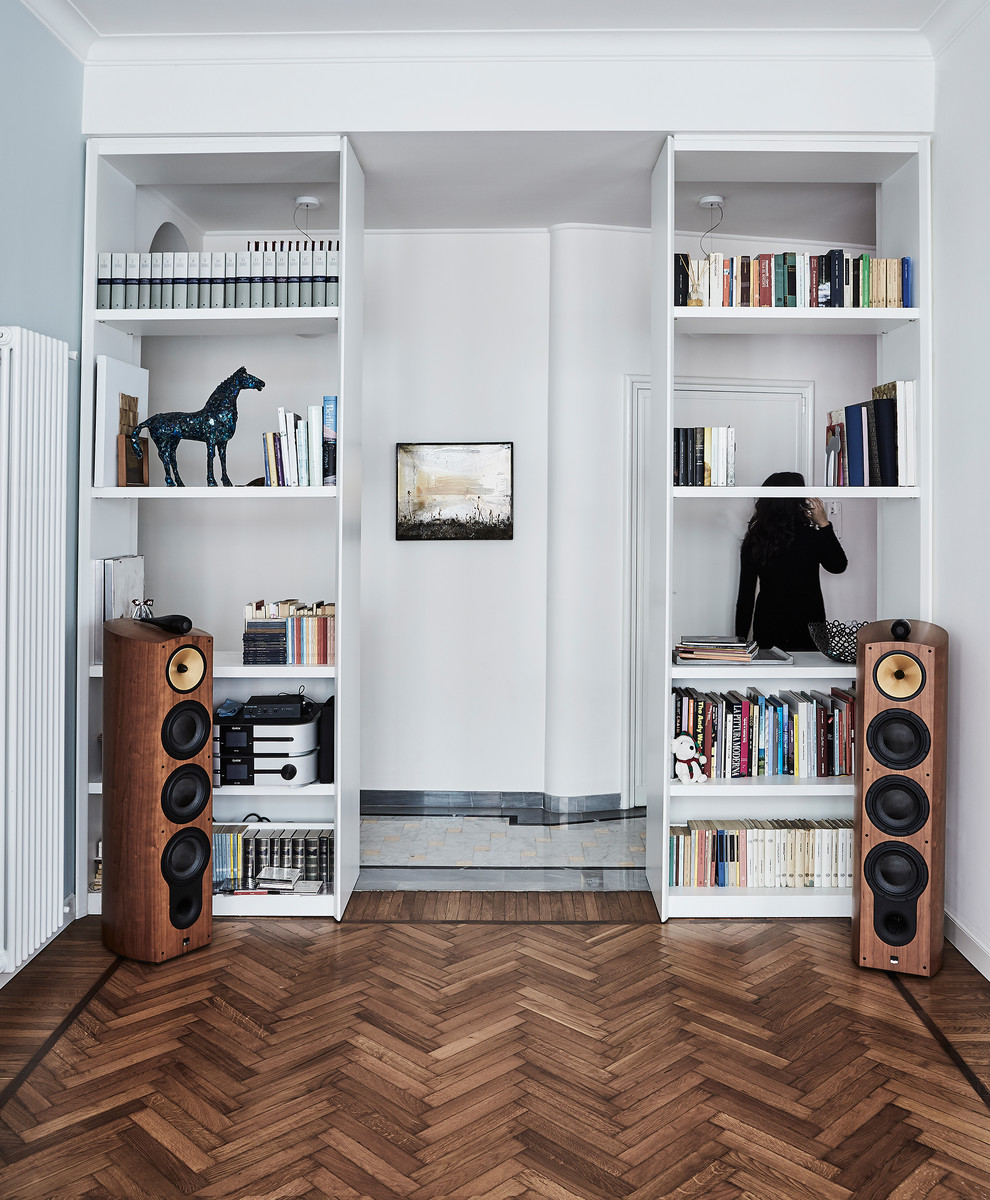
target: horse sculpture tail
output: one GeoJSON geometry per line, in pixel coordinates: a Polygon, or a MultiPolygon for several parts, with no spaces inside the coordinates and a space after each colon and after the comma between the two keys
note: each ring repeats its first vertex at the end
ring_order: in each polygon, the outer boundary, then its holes
{"type": "Polygon", "coordinates": [[[137,425],[130,435],[130,441],[136,457],[140,461],[143,457],[143,453],[138,435],[140,430],[150,423],[146,420],[137,425]]]}

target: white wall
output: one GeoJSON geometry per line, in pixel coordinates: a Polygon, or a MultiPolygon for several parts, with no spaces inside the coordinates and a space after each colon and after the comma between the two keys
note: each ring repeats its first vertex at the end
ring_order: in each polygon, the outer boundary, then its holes
{"type": "Polygon", "coordinates": [[[621,784],[623,535],[626,375],[649,374],[649,235],[645,232],[562,226],[551,230],[550,317],[549,496],[547,530],[547,574],[548,578],[546,792],[552,796],[618,794],[621,784]]]}
{"type": "Polygon", "coordinates": [[[362,789],[543,791],[546,636],[548,237],[544,232],[443,232],[368,235],[366,247],[362,556],[362,789]],[[395,541],[396,442],[512,441],[514,445],[514,538],[509,542],[399,542],[395,541]]]}
{"type": "Polygon", "coordinates": [[[981,216],[990,187],[990,83],[986,71],[986,50],[990,40],[990,11],[986,8],[938,61],[933,164],[934,192],[934,428],[934,618],[950,635],[946,904],[954,941],[990,974],[990,874],[986,866],[985,837],[990,789],[986,753],[987,680],[990,675],[990,640],[987,635],[990,564],[984,495],[990,427],[985,365],[987,330],[986,284],[981,271],[959,269],[981,244],[981,216]]]}
{"type": "MultiPolygon", "coordinates": [[[[80,336],[84,150],[80,127],[83,80],[82,65],[16,0],[0,0],[0,112],[4,113],[0,139],[3,166],[0,170],[0,325],[18,325],[67,341],[71,349],[78,349],[80,336]]],[[[75,448],[78,441],[78,372],[70,362],[70,421],[67,428],[52,429],[52,437],[64,438],[68,447],[68,496],[77,496],[75,448]]],[[[66,658],[72,672],[75,661],[75,502],[67,516],[67,578],[69,626],[66,632],[66,658]]],[[[65,879],[73,879],[74,805],[66,806],[65,879]]],[[[67,729],[75,728],[75,686],[72,677],[66,683],[67,729]]],[[[73,795],[75,764],[70,744],[66,756],[66,794],[73,795]]]]}

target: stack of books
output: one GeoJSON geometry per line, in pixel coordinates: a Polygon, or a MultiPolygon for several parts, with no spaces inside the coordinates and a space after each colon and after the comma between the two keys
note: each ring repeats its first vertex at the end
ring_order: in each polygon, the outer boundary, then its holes
{"type": "Polygon", "coordinates": [[[97,310],[102,310],[336,307],[339,301],[339,263],[340,245],[338,240],[304,241],[251,239],[244,250],[169,252],[99,252],[97,258],[97,310]]]}
{"type": "Polygon", "coordinates": [[[759,650],[757,643],[725,635],[684,635],[675,646],[675,655],[679,661],[703,663],[748,663],[753,661],[759,650]]]}
{"type": "Polygon", "coordinates": [[[248,665],[298,665],[323,666],[335,664],[335,604],[321,601],[306,605],[297,599],[286,599],[275,602],[260,600],[246,605],[243,639],[243,664],[248,665]]]}
{"type": "Polygon", "coordinates": [[[671,825],[669,835],[669,884],[681,887],[805,888],[850,888],[853,881],[853,821],[846,818],[775,820],[745,819],[727,823],[707,820],[690,820],[683,825],[671,825]]]}
{"type": "Polygon", "coordinates": [[[258,892],[289,892],[297,894],[315,894],[332,890],[334,859],[334,830],[323,828],[258,826],[251,827],[245,824],[216,824],[213,835],[213,891],[218,892],[249,893],[258,892]]]}

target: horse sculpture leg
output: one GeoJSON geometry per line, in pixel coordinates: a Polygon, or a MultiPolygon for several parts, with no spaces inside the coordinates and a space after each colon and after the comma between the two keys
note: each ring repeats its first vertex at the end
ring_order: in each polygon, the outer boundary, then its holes
{"type": "Polygon", "coordinates": [[[167,486],[175,486],[171,470],[169,459],[170,444],[168,439],[162,435],[157,435],[153,430],[149,428],[149,432],[156,447],[157,452],[163,467],[165,478],[165,482],[167,486]]]}
{"type": "Polygon", "coordinates": [[[170,470],[173,480],[173,485],[178,486],[184,486],[178,471],[176,454],[179,438],[174,438],[169,440],[168,449],[168,455],[169,463],[167,468],[167,472],[170,470]]]}
{"type": "Polygon", "coordinates": [[[216,448],[215,442],[210,441],[205,441],[207,461],[206,466],[207,482],[208,486],[215,487],[217,485],[214,473],[213,461],[216,448]]]}
{"type": "Polygon", "coordinates": [[[233,486],[227,472],[226,461],[226,451],[227,441],[217,442],[217,451],[219,456],[221,467],[221,478],[223,486],[233,486]]]}

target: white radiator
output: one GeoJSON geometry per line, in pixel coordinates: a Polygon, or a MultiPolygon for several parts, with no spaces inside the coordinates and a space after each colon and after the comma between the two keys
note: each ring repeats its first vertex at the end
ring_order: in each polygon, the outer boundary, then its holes
{"type": "Polygon", "coordinates": [[[14,972],[63,925],[66,806],[65,754],[66,734],[66,565],[68,398],[68,346],[64,342],[20,328],[0,327],[0,646],[3,686],[0,719],[3,755],[0,764],[0,972],[14,972]]]}

